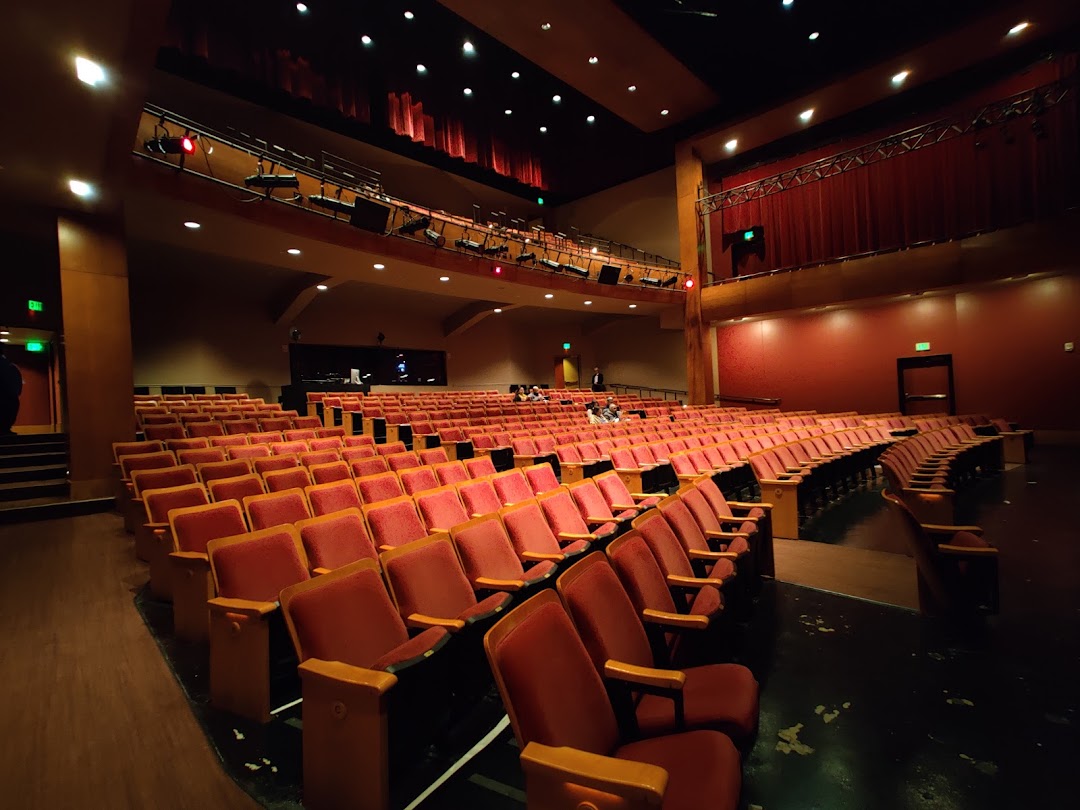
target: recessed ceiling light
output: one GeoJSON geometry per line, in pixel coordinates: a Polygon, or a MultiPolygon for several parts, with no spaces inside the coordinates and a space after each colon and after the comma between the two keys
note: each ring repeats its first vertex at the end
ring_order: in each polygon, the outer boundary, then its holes
{"type": "Polygon", "coordinates": [[[463,53],[470,56],[475,54],[475,46],[467,39],[463,44],[462,49],[463,53]]]}
{"type": "Polygon", "coordinates": [[[785,7],[789,7],[793,5],[794,0],[782,0],[782,5],[785,7]]]}
{"type": "Polygon", "coordinates": [[[413,12],[409,10],[405,10],[403,14],[404,18],[408,20],[412,20],[415,16],[413,12]]]}
{"type": "Polygon", "coordinates": [[[304,14],[308,13],[309,9],[306,4],[301,2],[296,4],[296,9],[300,14],[304,14]]]}
{"type": "Polygon", "coordinates": [[[904,70],[894,74],[891,78],[891,84],[898,86],[902,84],[910,74],[910,71],[904,70]]]}
{"type": "Polygon", "coordinates": [[[820,32],[814,31],[807,36],[810,41],[816,41],[820,36],[820,32]]]}
{"type": "Polygon", "coordinates": [[[510,109],[505,109],[504,112],[504,114],[509,116],[510,115],[512,114],[512,110],[510,109]]]}
{"type": "Polygon", "coordinates": [[[327,284],[318,284],[316,287],[317,290],[321,292],[322,291],[326,291],[329,289],[327,284]]]}
{"type": "Polygon", "coordinates": [[[800,120],[804,122],[808,122],[812,117],[814,113],[814,109],[810,108],[801,112],[799,115],[800,120]]]}
{"type": "Polygon", "coordinates": [[[557,104],[561,102],[561,100],[562,100],[560,95],[557,94],[552,96],[552,102],[557,104]]]}
{"type": "Polygon", "coordinates": [[[418,74],[426,74],[427,70],[426,66],[422,64],[416,64],[416,70],[418,74]]]}
{"type": "Polygon", "coordinates": [[[588,60],[589,64],[597,64],[599,60],[597,56],[590,56],[588,60]]]}
{"type": "Polygon", "coordinates": [[[589,300],[583,301],[584,305],[588,306],[593,304],[593,301],[589,300]]]}
{"type": "Polygon", "coordinates": [[[381,270],[385,269],[385,265],[381,263],[374,263],[373,268],[377,270],[381,270]]]}
{"type": "Polygon", "coordinates": [[[86,198],[91,197],[94,193],[94,189],[92,185],[82,180],[73,179],[68,182],[70,191],[77,196],[81,198],[86,198]]]}
{"type": "Polygon", "coordinates": [[[449,276],[442,276],[438,278],[440,282],[447,282],[451,279],[450,278],[449,276]]]}
{"type": "Polygon", "coordinates": [[[0,343],[8,343],[10,342],[8,338],[4,337],[6,338],[0,338],[0,343]]]}
{"type": "Polygon", "coordinates": [[[591,123],[590,124],[595,122],[595,116],[593,115],[588,115],[586,119],[587,123],[591,123]]]}
{"type": "Polygon", "coordinates": [[[183,223],[186,228],[194,230],[200,228],[201,224],[197,222],[193,221],[187,221],[183,223]]]}
{"type": "Polygon", "coordinates": [[[466,96],[471,96],[473,92],[471,88],[467,87],[465,87],[462,93],[466,96]]]}
{"type": "Polygon", "coordinates": [[[1022,21],[1009,29],[1008,34],[1011,35],[1016,35],[1020,33],[1030,26],[1030,21],[1022,21]]]}
{"type": "Polygon", "coordinates": [[[520,78],[520,72],[516,71],[511,72],[511,78],[516,79],[520,78]]]}
{"type": "Polygon", "coordinates": [[[101,66],[91,60],[81,57],[76,57],[75,61],[76,67],[76,71],[78,79],[88,85],[93,86],[103,83],[106,79],[105,71],[101,66]]]}
{"type": "Polygon", "coordinates": [[[289,248],[286,252],[290,255],[296,256],[301,254],[301,250],[296,248],[289,248]]]}
{"type": "Polygon", "coordinates": [[[634,92],[638,89],[636,85],[631,85],[626,89],[630,92],[634,92]]]}
{"type": "Polygon", "coordinates": [[[546,126],[541,126],[538,130],[542,133],[546,133],[548,130],[546,126]]]}
{"type": "Polygon", "coordinates": [[[369,35],[365,35],[361,36],[361,41],[363,45],[368,46],[372,44],[372,39],[369,35]]]}
{"type": "Polygon", "coordinates": [[[5,336],[10,335],[10,331],[6,330],[2,330],[1,332],[0,330],[0,335],[1,335],[5,336]]]}
{"type": "Polygon", "coordinates": [[[638,307],[637,306],[636,304],[630,304],[629,307],[630,309],[634,309],[638,307]]]}
{"type": "Polygon", "coordinates": [[[737,139],[731,139],[724,144],[725,151],[732,152],[737,148],[738,144],[737,139]]]}
{"type": "Polygon", "coordinates": [[[662,109],[660,113],[662,116],[666,116],[670,113],[668,109],[662,109]]]}
{"type": "Polygon", "coordinates": [[[554,297],[552,293],[548,293],[544,295],[545,299],[551,299],[554,297]]]}
{"type": "Polygon", "coordinates": [[[493,310],[495,314],[500,314],[504,311],[500,308],[496,308],[493,310]]]}
{"type": "Polygon", "coordinates": [[[551,24],[547,22],[546,22],[541,25],[542,30],[546,31],[551,29],[551,24]]]}

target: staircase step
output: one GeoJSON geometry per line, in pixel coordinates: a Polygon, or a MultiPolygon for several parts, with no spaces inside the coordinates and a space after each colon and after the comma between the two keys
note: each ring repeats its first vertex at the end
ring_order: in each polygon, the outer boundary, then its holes
{"type": "Polygon", "coordinates": [[[70,490],[70,482],[65,478],[51,479],[28,482],[0,483],[0,501],[23,500],[59,495],[67,495],[70,490]]]}
{"type": "Polygon", "coordinates": [[[58,440],[51,437],[49,441],[33,442],[16,442],[0,443],[0,460],[7,456],[45,452],[67,452],[68,444],[66,440],[58,440]]]}
{"type": "Polygon", "coordinates": [[[21,500],[8,504],[0,500],[0,525],[70,517],[106,512],[114,508],[116,500],[111,497],[81,500],[70,500],[65,494],[21,500]]]}
{"type": "Polygon", "coordinates": [[[0,470],[35,466],[62,465],[66,466],[68,461],[67,448],[60,450],[41,452],[25,452],[18,454],[0,455],[0,470]]]}
{"type": "Polygon", "coordinates": [[[0,484],[7,483],[55,480],[66,478],[68,471],[66,460],[65,463],[40,465],[34,465],[19,467],[0,467],[0,484]]]}

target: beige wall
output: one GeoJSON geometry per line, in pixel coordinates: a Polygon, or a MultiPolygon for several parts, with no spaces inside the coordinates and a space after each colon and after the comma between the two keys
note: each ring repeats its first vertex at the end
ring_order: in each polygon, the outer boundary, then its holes
{"type": "Polygon", "coordinates": [[[590,233],[597,237],[621,242],[642,250],[676,260],[679,254],[675,175],[674,166],[635,179],[558,207],[552,211],[551,220],[558,230],[569,233],[570,226],[576,226],[583,234],[590,233]]]}
{"type": "MultiPolygon", "coordinates": [[[[632,385],[643,385],[682,391],[686,391],[686,349],[682,330],[661,330],[658,318],[624,320],[600,329],[593,335],[597,360],[608,382],[632,385]]],[[[585,370],[591,375],[592,364],[585,370]]]]}

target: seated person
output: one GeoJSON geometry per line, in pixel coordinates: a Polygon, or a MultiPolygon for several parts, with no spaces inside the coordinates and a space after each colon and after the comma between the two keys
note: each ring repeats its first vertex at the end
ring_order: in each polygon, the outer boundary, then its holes
{"type": "Polygon", "coordinates": [[[527,398],[530,401],[546,401],[547,397],[542,392],[538,386],[534,385],[530,391],[527,398]]]}
{"type": "Polygon", "coordinates": [[[605,422],[618,422],[621,418],[621,409],[611,396],[609,396],[601,412],[601,415],[605,422]]]}

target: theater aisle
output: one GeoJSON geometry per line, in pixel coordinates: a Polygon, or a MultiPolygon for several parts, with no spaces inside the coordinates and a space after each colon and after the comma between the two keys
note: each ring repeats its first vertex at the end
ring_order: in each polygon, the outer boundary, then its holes
{"type": "Polygon", "coordinates": [[[161,653],[133,605],[134,590],[146,581],[145,566],[135,563],[130,538],[124,534],[120,518],[109,514],[0,527],[0,623],[5,635],[0,651],[0,671],[3,741],[0,745],[0,795],[4,806],[24,810],[32,808],[253,808],[257,806],[222,770],[161,653]]]}

